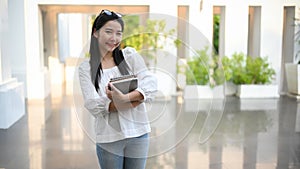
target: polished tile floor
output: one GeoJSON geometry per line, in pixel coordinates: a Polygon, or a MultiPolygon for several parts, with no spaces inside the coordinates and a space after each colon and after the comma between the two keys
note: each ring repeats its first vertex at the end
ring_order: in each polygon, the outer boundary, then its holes
{"type": "MultiPolygon", "coordinates": [[[[151,139],[147,169],[300,169],[300,104],[294,98],[282,97],[278,99],[239,99],[235,97],[226,97],[226,99],[198,100],[183,100],[180,95],[167,100],[157,100],[151,105],[147,105],[149,109],[149,116],[152,127],[151,139]]],[[[93,119],[82,107],[82,101],[78,95],[63,94],[56,96],[51,95],[44,100],[27,100],[27,114],[10,128],[6,130],[0,130],[0,169],[99,169],[96,156],[93,129],[93,119]]]]}

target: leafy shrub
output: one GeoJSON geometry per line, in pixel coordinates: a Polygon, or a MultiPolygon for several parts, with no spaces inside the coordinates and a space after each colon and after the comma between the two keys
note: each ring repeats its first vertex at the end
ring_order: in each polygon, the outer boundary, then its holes
{"type": "Polygon", "coordinates": [[[225,82],[224,71],[222,65],[222,61],[220,57],[212,53],[208,53],[208,47],[206,47],[202,50],[197,50],[196,52],[196,56],[191,57],[187,62],[188,68],[186,71],[186,81],[188,85],[208,85],[212,87],[222,84],[225,82]]]}
{"type": "Polygon", "coordinates": [[[231,81],[235,84],[239,85],[240,84],[267,84],[272,82],[272,81],[275,77],[275,71],[268,62],[267,57],[261,58],[263,57],[247,57],[245,54],[241,53],[236,53],[231,57],[233,58],[223,57],[222,62],[224,66],[225,76],[227,81],[231,81]]]}
{"type": "Polygon", "coordinates": [[[212,58],[212,62],[210,64],[210,71],[211,75],[210,82],[210,86],[214,86],[223,84],[226,80],[226,74],[225,76],[224,66],[222,64],[222,58],[217,55],[214,55],[212,58]]]}
{"type": "MultiPolygon", "coordinates": [[[[164,20],[153,20],[149,19],[146,21],[146,25],[139,25],[138,27],[134,28],[131,30],[127,30],[126,35],[124,35],[124,38],[122,42],[122,47],[130,46],[135,48],[137,51],[141,51],[146,50],[147,52],[142,54],[147,56],[147,58],[152,59],[156,59],[156,55],[155,51],[159,49],[163,49],[167,42],[169,37],[174,37],[176,32],[175,33],[175,29],[166,30],[166,21],[164,20]],[[153,53],[149,52],[153,50],[153,53]]],[[[172,45],[178,46],[178,39],[175,39],[172,45]]]]}
{"type": "Polygon", "coordinates": [[[186,71],[186,81],[188,85],[204,85],[208,84],[209,80],[209,57],[206,52],[208,50],[199,50],[195,52],[198,54],[187,61],[188,68],[186,71]]]}

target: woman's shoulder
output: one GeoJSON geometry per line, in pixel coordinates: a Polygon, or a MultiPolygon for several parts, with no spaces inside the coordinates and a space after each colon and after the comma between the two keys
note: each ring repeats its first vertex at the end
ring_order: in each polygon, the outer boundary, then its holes
{"type": "Polygon", "coordinates": [[[137,52],[135,48],[131,47],[127,47],[123,49],[122,50],[124,57],[124,59],[128,62],[135,62],[142,59],[141,55],[137,52]]]}
{"type": "Polygon", "coordinates": [[[124,47],[126,48],[122,49],[122,51],[125,57],[128,56],[132,55],[137,53],[136,49],[132,47],[124,47]]]}
{"type": "Polygon", "coordinates": [[[90,70],[90,66],[89,59],[84,59],[79,65],[79,70],[83,71],[90,70]]]}

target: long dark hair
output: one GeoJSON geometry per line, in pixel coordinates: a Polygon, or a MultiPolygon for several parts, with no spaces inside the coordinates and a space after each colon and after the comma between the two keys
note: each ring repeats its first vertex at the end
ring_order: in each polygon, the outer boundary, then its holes
{"type": "MultiPolygon", "coordinates": [[[[122,19],[121,15],[118,14],[110,11],[105,10],[101,10],[103,11],[96,17],[92,27],[91,37],[90,50],[89,49],[90,57],[90,61],[89,61],[91,69],[91,79],[97,92],[99,89],[99,81],[101,78],[101,73],[103,73],[101,63],[101,59],[102,57],[99,51],[99,46],[97,39],[93,35],[94,32],[99,30],[106,23],[111,20],[115,20],[120,24],[122,28],[122,33],[124,29],[124,23],[122,19]],[[105,12],[110,12],[108,13],[105,12]]],[[[114,61],[122,75],[126,75],[129,74],[129,68],[125,60],[121,49],[120,50],[120,45],[115,49],[113,50],[112,54],[114,61]]]]}

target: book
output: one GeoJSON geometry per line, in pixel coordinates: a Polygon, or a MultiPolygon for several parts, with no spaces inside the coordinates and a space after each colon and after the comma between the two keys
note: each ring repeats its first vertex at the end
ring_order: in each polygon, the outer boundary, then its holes
{"type": "MultiPolygon", "coordinates": [[[[112,78],[110,79],[110,83],[113,85],[124,94],[126,94],[134,90],[138,87],[138,80],[136,76],[137,75],[124,75],[124,76],[112,78]]],[[[109,90],[111,90],[110,86],[108,86],[109,90]]]]}

